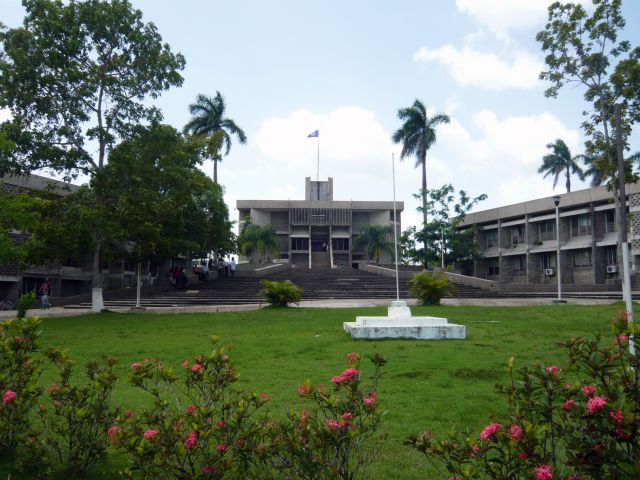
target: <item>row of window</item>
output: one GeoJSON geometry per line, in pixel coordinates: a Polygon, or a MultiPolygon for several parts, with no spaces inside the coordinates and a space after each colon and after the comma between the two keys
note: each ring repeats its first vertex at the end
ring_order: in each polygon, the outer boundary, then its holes
{"type": "MultiPolygon", "coordinates": [[[[592,252],[590,248],[571,251],[571,256],[572,264],[574,268],[592,267],[593,263],[592,252]]],[[[553,269],[557,268],[556,255],[553,251],[548,253],[543,253],[539,255],[538,266],[541,272],[547,269],[553,269]]],[[[514,257],[511,261],[511,268],[514,273],[526,272],[526,257],[523,255],[514,257]]],[[[607,265],[617,265],[617,252],[616,247],[606,247],[606,259],[607,265]]],[[[499,275],[499,268],[497,263],[497,259],[491,259],[487,265],[488,275],[493,276],[499,275]]]]}
{"type": "MultiPolygon", "coordinates": [[[[569,225],[570,229],[570,237],[574,237],[591,235],[593,231],[592,224],[592,218],[590,214],[571,216],[569,225]]],[[[554,219],[541,222],[537,222],[538,238],[539,242],[556,239],[556,223],[554,219]]],[[[525,232],[524,225],[519,225],[510,228],[510,232],[511,246],[516,246],[525,243],[525,232]]],[[[605,233],[616,232],[615,215],[615,210],[608,210],[604,212],[605,214],[605,233]]],[[[498,236],[498,229],[485,231],[486,248],[490,248],[499,247],[498,236]]]]}
{"type": "MultiPolygon", "coordinates": [[[[293,237],[295,238],[291,238],[291,251],[308,251],[309,247],[309,238],[297,238],[293,237]]],[[[332,241],[332,247],[334,251],[348,251],[350,247],[349,240],[348,238],[333,238],[332,241]]]]}

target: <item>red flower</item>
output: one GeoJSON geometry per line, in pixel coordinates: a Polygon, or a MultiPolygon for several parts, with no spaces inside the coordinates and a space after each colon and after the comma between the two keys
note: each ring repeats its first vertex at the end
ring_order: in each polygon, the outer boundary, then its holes
{"type": "Polygon", "coordinates": [[[560,371],[559,367],[555,366],[550,366],[545,369],[548,374],[556,374],[560,371]]]}
{"type": "Polygon", "coordinates": [[[524,460],[528,458],[528,454],[526,452],[522,451],[518,453],[518,458],[522,460],[524,460]]]}
{"type": "Polygon", "coordinates": [[[499,423],[494,423],[487,425],[481,432],[479,436],[481,440],[486,440],[490,438],[502,429],[502,425],[499,423]]]}
{"type": "Polygon", "coordinates": [[[203,474],[212,474],[216,473],[216,469],[212,466],[203,466],[201,470],[203,474]]]}
{"type": "Polygon", "coordinates": [[[299,395],[306,395],[310,394],[312,389],[310,384],[309,383],[305,383],[298,386],[296,390],[299,395]]]}
{"type": "Polygon", "coordinates": [[[608,397],[593,397],[588,400],[587,405],[587,410],[592,414],[596,413],[602,410],[606,404],[608,397]]]}
{"type": "Polygon", "coordinates": [[[217,428],[220,429],[224,429],[226,425],[224,421],[223,420],[219,420],[216,425],[217,428]]]}
{"type": "Polygon", "coordinates": [[[191,371],[194,373],[198,372],[199,371],[203,368],[201,364],[196,363],[191,367],[191,371]]]}
{"type": "Polygon", "coordinates": [[[594,386],[589,385],[581,388],[581,391],[588,397],[593,397],[597,392],[597,388],[594,386]]]}
{"type": "Polygon", "coordinates": [[[620,426],[618,426],[615,431],[616,435],[617,436],[621,439],[624,440],[628,440],[630,439],[630,435],[623,431],[620,426]]]}
{"type": "Polygon", "coordinates": [[[120,434],[122,430],[121,427],[117,426],[111,426],[107,431],[107,435],[109,439],[109,443],[112,445],[116,445],[117,441],[116,436],[120,434]]]}
{"type": "Polygon", "coordinates": [[[134,414],[134,412],[130,409],[125,412],[125,417],[128,418],[132,417],[134,414]]]}
{"type": "Polygon", "coordinates": [[[159,430],[155,429],[149,429],[143,433],[143,437],[147,440],[152,440],[159,434],[159,430]]]}
{"type": "Polygon", "coordinates": [[[197,432],[193,431],[191,431],[183,443],[185,447],[185,448],[190,449],[194,447],[197,443],[197,432]]]}
{"type": "Polygon", "coordinates": [[[142,366],[143,365],[139,362],[135,362],[131,364],[131,368],[135,370],[140,369],[142,366]]]}
{"type": "Polygon", "coordinates": [[[511,425],[509,429],[509,432],[511,436],[511,440],[515,442],[515,441],[519,440],[522,435],[523,431],[522,428],[516,425],[511,425]]]}
{"type": "Polygon", "coordinates": [[[227,447],[227,445],[223,443],[216,445],[217,452],[223,453],[226,451],[227,447]]]}
{"type": "Polygon", "coordinates": [[[537,467],[536,467],[534,471],[535,475],[533,480],[550,480],[553,478],[552,469],[550,466],[546,465],[541,465],[537,467]]]}
{"type": "Polygon", "coordinates": [[[620,423],[624,420],[624,415],[622,411],[618,410],[614,411],[612,409],[609,414],[612,419],[613,419],[615,423],[619,424],[620,423]]]}
{"type": "Polygon", "coordinates": [[[270,395],[265,393],[262,393],[259,395],[262,400],[266,401],[270,400],[270,395]]]}
{"type": "Polygon", "coordinates": [[[3,398],[3,403],[4,405],[8,405],[12,403],[13,401],[17,396],[16,392],[11,390],[8,390],[4,393],[3,398]]]}
{"type": "Polygon", "coordinates": [[[198,407],[194,405],[188,405],[186,409],[186,413],[190,415],[195,411],[196,411],[198,407]]]}
{"type": "Polygon", "coordinates": [[[359,356],[356,352],[351,352],[346,355],[347,361],[351,364],[355,363],[358,360],[359,356]]]}
{"type": "Polygon", "coordinates": [[[342,415],[343,420],[348,421],[352,418],[352,414],[349,412],[344,412],[342,415]]]}
{"type": "Polygon", "coordinates": [[[562,409],[565,410],[570,410],[576,407],[574,400],[570,399],[569,399],[562,405],[562,409]]]}
{"type": "Polygon", "coordinates": [[[330,430],[339,430],[343,428],[344,424],[334,419],[330,419],[325,421],[325,423],[326,427],[330,430]]]}

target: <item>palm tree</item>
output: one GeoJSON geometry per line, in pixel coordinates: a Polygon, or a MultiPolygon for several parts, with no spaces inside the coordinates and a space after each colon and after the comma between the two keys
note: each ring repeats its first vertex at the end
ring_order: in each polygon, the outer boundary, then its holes
{"type": "MultiPolygon", "coordinates": [[[[605,183],[617,182],[617,163],[612,165],[606,157],[590,157],[584,156],[583,161],[585,165],[584,173],[584,177],[591,177],[590,185],[593,187],[599,186],[605,183]]],[[[634,164],[640,162],[640,150],[625,158],[625,175],[628,177],[627,182],[634,182],[633,177],[634,174],[633,169],[634,164]]]]}
{"type": "Polygon", "coordinates": [[[427,192],[426,159],[427,151],[435,144],[436,138],[435,127],[442,123],[450,123],[450,118],[446,114],[440,113],[429,117],[423,103],[417,98],[411,107],[398,109],[398,118],[404,122],[402,126],[394,133],[392,138],[395,143],[402,143],[402,150],[400,156],[401,161],[406,157],[415,156],[416,160],[415,167],[422,166],[422,189],[421,194],[422,198],[423,220],[425,227],[427,223],[427,192]]]}
{"type": "Polygon", "coordinates": [[[375,225],[365,225],[361,227],[360,235],[355,238],[353,244],[353,249],[361,248],[365,248],[369,257],[374,259],[375,263],[379,263],[380,257],[382,253],[389,253],[392,257],[394,254],[394,245],[390,238],[393,234],[393,230],[391,226],[375,225]]]}
{"type": "Polygon", "coordinates": [[[243,229],[238,239],[239,251],[245,256],[250,257],[253,252],[257,252],[259,257],[257,262],[261,263],[265,259],[268,252],[272,252],[275,256],[279,256],[279,243],[277,235],[272,225],[260,226],[252,224],[243,229]]]}
{"type": "Polygon", "coordinates": [[[231,119],[225,117],[225,113],[226,107],[224,97],[217,90],[215,97],[210,97],[200,94],[196,97],[196,102],[189,105],[189,111],[193,118],[187,123],[183,129],[185,133],[189,133],[195,136],[208,137],[206,142],[208,155],[212,158],[214,165],[214,182],[217,183],[217,162],[221,160],[222,156],[220,153],[224,147],[226,149],[224,155],[228,155],[232,144],[231,136],[236,135],[240,144],[246,144],[247,138],[243,130],[231,119]],[[223,132],[217,134],[223,138],[216,138],[216,132],[223,132]],[[216,147],[218,151],[214,151],[216,147]]]}
{"type": "Polygon", "coordinates": [[[554,143],[547,144],[547,148],[552,152],[543,157],[543,164],[538,168],[538,173],[544,173],[544,178],[550,175],[554,175],[554,179],[553,188],[555,189],[560,175],[564,172],[566,179],[566,185],[567,193],[571,192],[571,183],[570,178],[571,174],[577,174],[580,179],[584,179],[585,174],[582,169],[578,164],[578,160],[585,159],[584,155],[580,155],[572,156],[570,150],[563,140],[557,139],[554,143]]]}

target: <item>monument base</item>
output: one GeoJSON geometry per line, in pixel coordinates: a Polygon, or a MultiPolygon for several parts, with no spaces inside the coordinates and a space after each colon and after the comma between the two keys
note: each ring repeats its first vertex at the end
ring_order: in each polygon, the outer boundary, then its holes
{"type": "Polygon", "coordinates": [[[447,318],[435,317],[412,317],[410,310],[405,301],[394,301],[388,309],[388,315],[384,317],[377,317],[365,316],[357,317],[355,322],[344,322],[343,327],[345,331],[351,334],[352,338],[357,339],[408,338],[428,340],[451,339],[466,339],[466,330],[465,325],[449,324],[447,318]]]}

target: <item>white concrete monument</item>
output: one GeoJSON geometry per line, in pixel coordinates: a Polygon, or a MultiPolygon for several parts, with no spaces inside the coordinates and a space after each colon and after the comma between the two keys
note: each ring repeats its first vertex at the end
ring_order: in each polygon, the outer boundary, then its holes
{"type": "Polygon", "coordinates": [[[405,301],[393,301],[388,309],[388,315],[384,317],[363,316],[357,317],[355,322],[344,322],[343,327],[345,331],[351,334],[354,339],[409,338],[426,340],[431,339],[466,339],[466,330],[465,325],[449,324],[446,318],[436,317],[412,317],[411,312],[405,301]]]}

